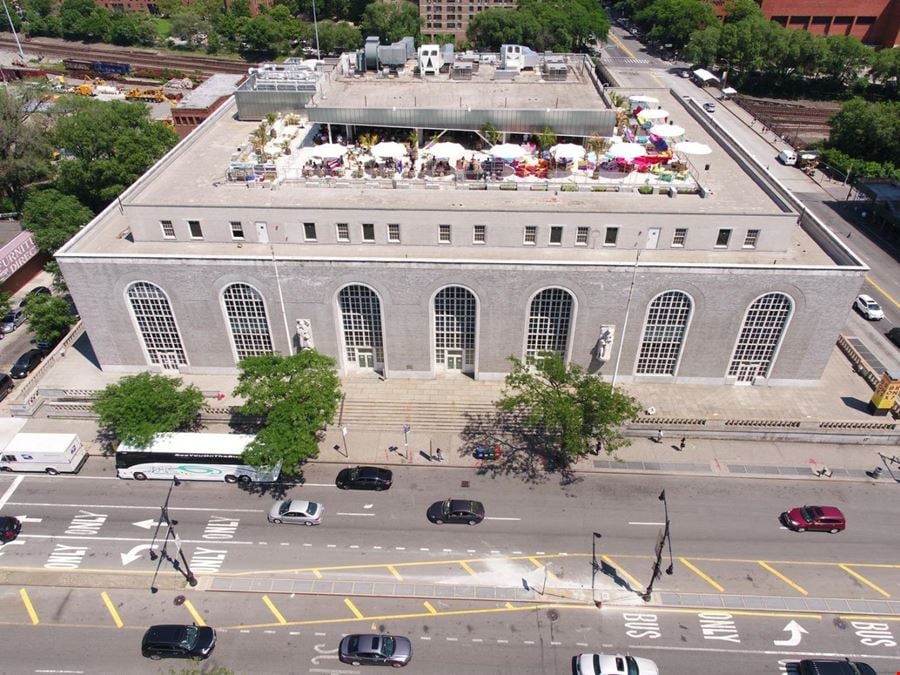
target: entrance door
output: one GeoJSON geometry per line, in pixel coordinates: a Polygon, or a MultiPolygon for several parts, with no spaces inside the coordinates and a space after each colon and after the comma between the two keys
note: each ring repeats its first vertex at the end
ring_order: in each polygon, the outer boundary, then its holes
{"type": "Polygon", "coordinates": [[[160,364],[164,370],[178,370],[179,366],[177,355],[171,352],[162,352],[159,354],[160,364]]]}
{"type": "Polygon", "coordinates": [[[742,384],[751,384],[757,375],[758,373],[758,365],[754,364],[743,364],[739,366],[737,377],[737,383],[742,384]]]}
{"type": "Polygon", "coordinates": [[[357,364],[360,369],[373,370],[375,369],[374,352],[370,349],[357,349],[357,364]]]}
{"type": "Polygon", "coordinates": [[[447,350],[446,355],[447,370],[454,371],[463,371],[463,354],[462,350],[447,350]]]}
{"type": "Polygon", "coordinates": [[[646,248],[651,249],[657,248],[661,228],[649,228],[647,237],[646,248]]]}
{"type": "Polygon", "coordinates": [[[269,243],[269,239],[267,227],[267,222],[256,222],[257,234],[259,243],[269,243]]]}

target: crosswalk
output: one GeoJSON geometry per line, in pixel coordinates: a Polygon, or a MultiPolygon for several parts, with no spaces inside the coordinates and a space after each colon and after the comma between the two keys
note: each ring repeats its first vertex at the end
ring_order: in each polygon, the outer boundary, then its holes
{"type": "Polygon", "coordinates": [[[602,60],[606,63],[625,64],[646,64],[651,63],[649,59],[629,57],[616,57],[604,56],[602,60]]]}

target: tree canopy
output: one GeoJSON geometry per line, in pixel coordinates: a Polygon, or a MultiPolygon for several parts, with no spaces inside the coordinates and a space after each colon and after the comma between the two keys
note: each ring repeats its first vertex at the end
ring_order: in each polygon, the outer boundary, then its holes
{"type": "Polygon", "coordinates": [[[562,459],[569,461],[585,454],[601,443],[604,450],[609,453],[629,443],[617,427],[636,415],[640,408],[635,399],[596,376],[589,374],[576,364],[566,364],[558,353],[545,353],[531,365],[511,356],[512,368],[505,381],[506,388],[496,405],[503,412],[520,412],[527,426],[542,431],[556,447],[562,459]]]}
{"type": "Polygon", "coordinates": [[[38,104],[46,94],[46,89],[29,85],[21,85],[16,87],[6,86],[0,88],[0,195],[8,200],[15,210],[20,210],[25,202],[27,186],[44,178],[49,175],[51,146],[47,134],[50,119],[46,114],[38,111],[38,104]]]}
{"type": "Polygon", "coordinates": [[[22,213],[22,225],[32,233],[36,245],[43,251],[52,255],[87,223],[92,219],[93,213],[76,198],[53,189],[33,190],[25,202],[22,213]]]}
{"type": "Polygon", "coordinates": [[[879,161],[900,162],[900,101],[882,102],[870,102],[858,97],[843,104],[841,109],[831,120],[830,146],[856,158],[875,162],[879,161]]]}
{"type": "Polygon", "coordinates": [[[319,435],[327,425],[333,421],[341,396],[339,380],[336,373],[334,360],[313,350],[305,350],[293,356],[269,355],[254,356],[242,360],[238,365],[240,371],[233,395],[245,398],[245,402],[240,410],[242,414],[261,417],[264,422],[245,453],[248,463],[257,467],[273,466],[280,461],[285,472],[292,473],[306,460],[317,456],[319,435]]]}
{"type": "Polygon", "coordinates": [[[101,391],[93,405],[93,410],[99,417],[99,425],[110,431],[118,441],[139,447],[147,447],[158,433],[168,433],[191,428],[196,422],[204,401],[204,395],[193,385],[182,388],[182,379],[144,372],[137,375],[124,377],[101,391]]]}
{"type": "Polygon", "coordinates": [[[365,7],[360,22],[360,31],[363,37],[378,35],[383,45],[398,41],[405,36],[412,36],[418,40],[421,24],[418,6],[406,0],[400,0],[395,2],[386,0],[378,0],[365,7]]]}
{"type": "Polygon", "coordinates": [[[37,341],[54,344],[68,332],[70,328],[77,320],[72,314],[69,304],[64,298],[58,296],[44,295],[34,295],[27,299],[26,309],[28,324],[37,341]]]}
{"type": "Polygon", "coordinates": [[[467,37],[476,48],[498,51],[502,44],[521,44],[530,47],[536,51],[582,52],[597,39],[605,39],[609,30],[609,18],[599,4],[592,0],[520,0],[517,9],[489,9],[475,15],[470,21],[467,30],[467,37]]]}

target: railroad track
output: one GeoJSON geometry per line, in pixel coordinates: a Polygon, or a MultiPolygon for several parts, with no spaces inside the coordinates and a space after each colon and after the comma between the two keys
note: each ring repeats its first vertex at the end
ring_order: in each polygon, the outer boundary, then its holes
{"type": "MultiPolygon", "coordinates": [[[[206,75],[218,73],[245,74],[252,64],[237,60],[202,56],[184,56],[158,50],[118,47],[103,45],[89,45],[46,38],[32,38],[22,42],[22,48],[28,57],[41,56],[130,63],[132,67],[165,68],[183,71],[187,73],[198,71],[206,75]]],[[[17,48],[14,39],[3,36],[0,40],[0,49],[16,52],[17,48]]]]}

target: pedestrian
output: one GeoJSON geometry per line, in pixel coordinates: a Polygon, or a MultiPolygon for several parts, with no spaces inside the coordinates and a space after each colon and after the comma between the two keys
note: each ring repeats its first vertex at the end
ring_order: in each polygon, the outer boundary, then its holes
{"type": "Polygon", "coordinates": [[[682,436],[679,446],[679,451],[683,451],[685,449],[686,445],[686,438],[682,436]]]}
{"type": "Polygon", "coordinates": [[[659,430],[658,430],[655,438],[655,442],[657,443],[661,443],[663,439],[664,435],[664,433],[661,429],[659,430]]]}
{"type": "Polygon", "coordinates": [[[438,447],[436,450],[436,458],[439,463],[443,463],[443,458],[441,449],[438,447]]]}

